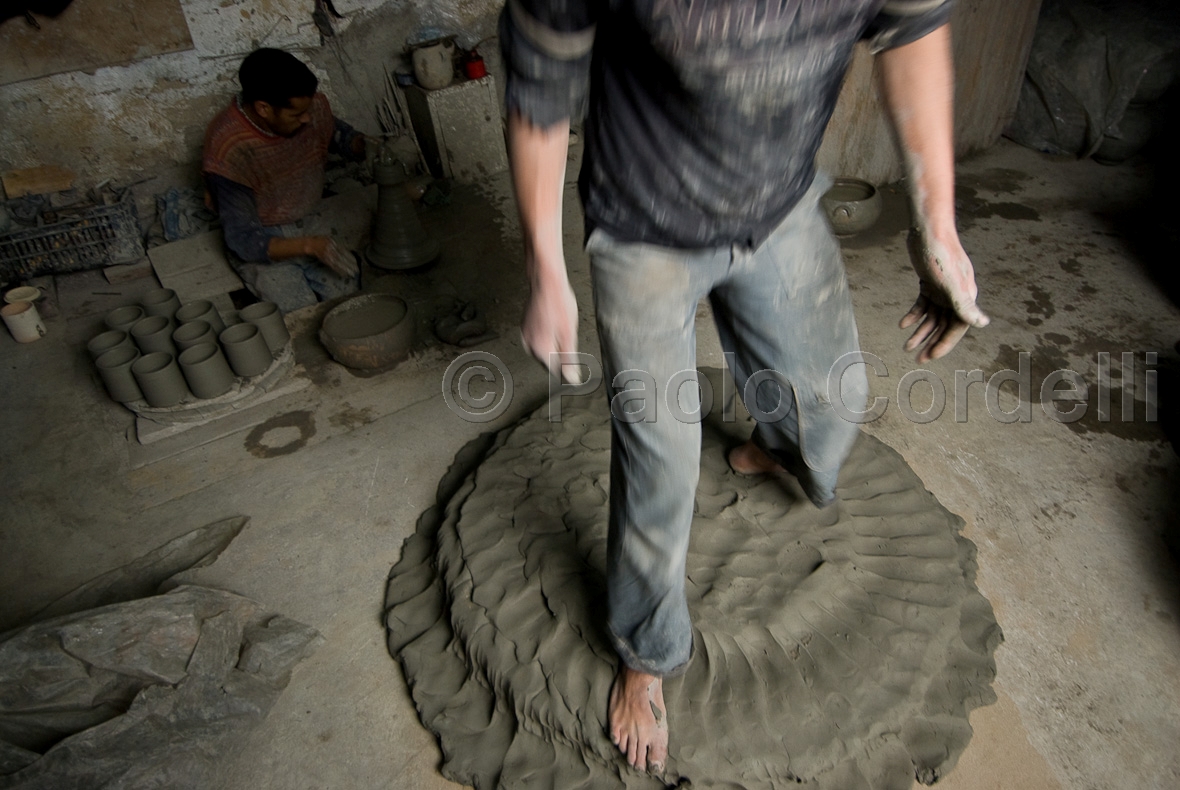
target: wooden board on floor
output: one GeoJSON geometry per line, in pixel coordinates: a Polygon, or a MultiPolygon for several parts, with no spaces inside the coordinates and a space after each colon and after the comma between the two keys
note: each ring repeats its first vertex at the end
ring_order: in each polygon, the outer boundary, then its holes
{"type": "Polygon", "coordinates": [[[150,249],[148,255],[162,287],[174,289],[182,302],[210,298],[240,289],[244,286],[227,261],[222,231],[215,230],[150,249]]]}

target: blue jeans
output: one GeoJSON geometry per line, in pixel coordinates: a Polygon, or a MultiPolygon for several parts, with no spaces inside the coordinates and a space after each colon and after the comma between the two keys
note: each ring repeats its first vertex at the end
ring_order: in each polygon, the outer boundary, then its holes
{"type": "MultiPolygon", "coordinates": [[[[858,425],[840,417],[828,401],[828,377],[835,361],[860,349],[839,246],[819,210],[818,199],[830,181],[820,176],[803,200],[756,251],[740,248],[678,250],[616,240],[597,228],[588,240],[599,336],[612,411],[612,431],[607,580],[609,630],[622,661],[633,669],[664,677],[683,671],[691,654],[692,634],[685,593],[685,564],[699,472],[700,446],[700,394],[696,386],[679,386],[695,369],[695,314],[699,299],[708,296],[739,395],[751,388],[745,404],[758,421],[753,441],[793,473],[817,507],[833,501],[837,475],[858,433],[858,425]]],[[[859,364],[845,373],[840,390],[844,406],[853,413],[863,411],[868,382],[859,364]]]]}
{"type": "MultiPolygon", "coordinates": [[[[243,262],[230,252],[227,257],[242,281],[253,294],[263,300],[275,303],[281,312],[285,314],[309,305],[355,293],[359,288],[359,276],[346,278],[336,274],[315,258],[304,256],[278,261],[261,263],[243,262]]],[[[278,226],[279,235],[289,238],[306,235],[329,235],[319,216],[313,215],[296,223],[278,226]]]]}

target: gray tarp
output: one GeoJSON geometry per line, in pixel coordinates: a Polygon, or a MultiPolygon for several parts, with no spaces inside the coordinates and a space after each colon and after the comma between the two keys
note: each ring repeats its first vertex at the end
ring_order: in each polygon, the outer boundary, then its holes
{"type": "MultiPolygon", "coordinates": [[[[83,790],[99,788],[216,788],[218,772],[242,743],[242,735],[263,720],[287,683],[291,669],[323,640],[314,629],[268,611],[258,603],[230,592],[185,585],[167,593],[65,614],[0,635],[0,788],[83,790]]],[[[138,562],[98,578],[50,606],[56,612],[129,594],[219,553],[246,521],[234,519],[194,531],[159,548],[138,562]]]]}
{"type": "Polygon", "coordinates": [[[1047,153],[1088,157],[1101,146],[1106,136],[1121,137],[1119,124],[1145,76],[1155,67],[1170,67],[1169,56],[1178,50],[1175,6],[1155,0],[1044,0],[1016,114],[1005,134],[1018,143],[1047,153]]]}

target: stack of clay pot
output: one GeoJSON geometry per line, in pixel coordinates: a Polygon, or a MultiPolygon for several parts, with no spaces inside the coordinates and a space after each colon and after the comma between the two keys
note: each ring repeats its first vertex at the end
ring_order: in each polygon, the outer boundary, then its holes
{"type": "Polygon", "coordinates": [[[171,408],[191,399],[211,399],[225,394],[232,388],[237,377],[247,379],[264,373],[290,339],[278,306],[268,302],[250,305],[238,313],[243,322],[227,328],[215,306],[201,299],[182,305],[174,291],[162,287],[146,294],[140,304],[114,309],[105,318],[107,330],[94,337],[87,345],[111,398],[120,403],[144,401],[153,408],[171,408]]]}

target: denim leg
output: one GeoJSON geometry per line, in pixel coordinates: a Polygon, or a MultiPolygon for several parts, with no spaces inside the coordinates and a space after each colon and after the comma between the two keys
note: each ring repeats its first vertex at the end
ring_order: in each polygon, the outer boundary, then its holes
{"type": "Polygon", "coordinates": [[[353,277],[343,277],[330,270],[316,259],[298,259],[296,263],[302,269],[304,277],[308,285],[321,301],[324,301],[353,294],[359,289],[359,265],[357,275],[353,277]]]}
{"type": "MultiPolygon", "coordinates": [[[[709,289],[691,256],[640,244],[622,244],[596,230],[588,243],[603,364],[612,410],[610,500],[607,567],[608,627],[620,657],[629,668],[664,677],[682,671],[691,654],[692,632],[685,594],[685,564],[699,471],[700,423],[675,418],[666,402],[667,384],[678,372],[695,370],[694,320],[697,302],[709,289]]],[[[682,386],[678,402],[686,414],[699,410],[699,394],[694,386],[682,386]]]]}
{"type": "MultiPolygon", "coordinates": [[[[723,349],[731,353],[738,392],[757,421],[753,441],[795,475],[812,501],[822,507],[834,500],[837,475],[858,434],[858,424],[842,419],[829,402],[829,377],[833,364],[843,355],[860,350],[840,249],[818,207],[818,199],[829,182],[821,176],[799,205],[754,253],[736,254],[728,276],[714,288],[711,299],[723,349]]],[[[834,382],[830,397],[840,397],[848,411],[860,412],[867,397],[867,379],[862,366],[856,365],[846,372],[841,382],[834,382]]]]}
{"type": "Polygon", "coordinates": [[[235,263],[234,267],[243,282],[253,294],[263,300],[275,303],[281,312],[286,313],[317,303],[316,295],[308,284],[302,268],[295,264],[284,262],[270,262],[268,263],[235,263]]]}

